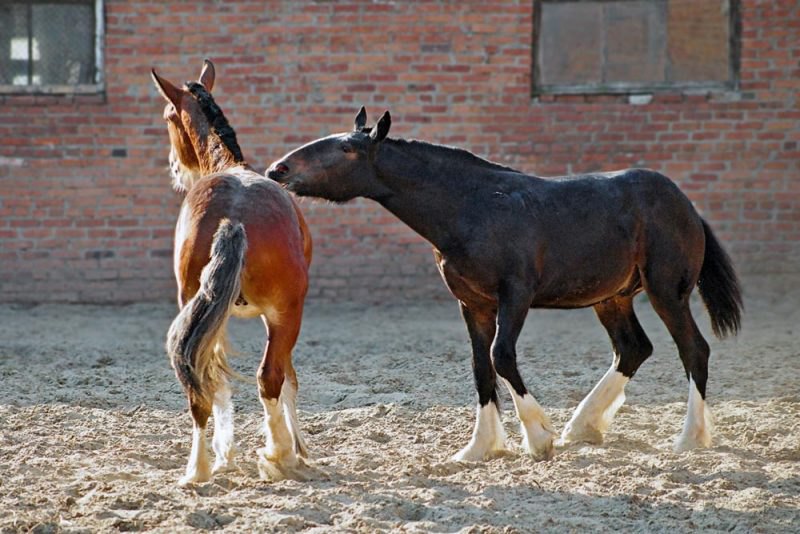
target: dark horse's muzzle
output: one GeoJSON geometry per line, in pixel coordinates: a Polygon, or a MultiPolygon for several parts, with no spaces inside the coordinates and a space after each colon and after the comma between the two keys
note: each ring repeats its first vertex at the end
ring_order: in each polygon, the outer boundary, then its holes
{"type": "Polygon", "coordinates": [[[278,162],[273,164],[266,172],[266,176],[270,179],[274,180],[278,182],[288,174],[289,170],[288,166],[283,163],[278,162]]]}

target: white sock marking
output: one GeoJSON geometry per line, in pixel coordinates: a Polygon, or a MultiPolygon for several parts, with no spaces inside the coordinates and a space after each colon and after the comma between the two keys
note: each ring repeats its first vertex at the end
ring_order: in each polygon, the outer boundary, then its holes
{"type": "Polygon", "coordinates": [[[484,406],[478,404],[476,412],[476,421],[471,440],[466,446],[453,457],[453,461],[482,461],[493,452],[504,449],[505,434],[497,407],[493,401],[484,406]]]}
{"type": "Polygon", "coordinates": [[[585,398],[581,402],[562,433],[562,443],[585,441],[592,443],[602,443],[604,434],[608,429],[616,413],[625,401],[624,389],[629,380],[613,365],[585,398]]]}
{"type": "Polygon", "coordinates": [[[509,383],[504,378],[503,380],[511,395],[521,427],[523,449],[537,460],[546,460],[553,457],[553,432],[551,423],[544,411],[530,392],[520,397],[509,383]]]}
{"type": "Polygon", "coordinates": [[[215,395],[213,407],[214,427],[214,433],[212,444],[216,457],[212,472],[216,472],[233,467],[233,463],[235,451],[234,442],[234,412],[231,400],[231,390],[226,380],[220,386],[215,395]]]}
{"type": "Polygon", "coordinates": [[[294,440],[295,451],[302,456],[307,456],[307,447],[300,431],[300,427],[296,407],[296,401],[297,391],[294,385],[291,381],[285,381],[282,396],[284,404],[284,411],[289,431],[294,440]]]}
{"type": "Polygon", "coordinates": [[[294,451],[292,437],[287,424],[284,412],[284,389],[286,380],[281,389],[281,393],[278,399],[261,399],[265,414],[265,426],[266,446],[259,451],[264,459],[283,465],[292,466],[298,462],[294,451]]]}
{"type": "Polygon", "coordinates": [[[196,482],[204,482],[210,479],[209,461],[205,431],[194,424],[192,438],[192,446],[186,470],[185,476],[180,479],[179,485],[184,485],[196,482]]]}
{"type": "Polygon", "coordinates": [[[684,422],[683,429],[674,446],[675,450],[679,452],[701,447],[709,447],[711,443],[710,425],[711,421],[710,413],[693,379],[690,374],[689,385],[689,391],[687,405],[687,414],[684,422]]]}

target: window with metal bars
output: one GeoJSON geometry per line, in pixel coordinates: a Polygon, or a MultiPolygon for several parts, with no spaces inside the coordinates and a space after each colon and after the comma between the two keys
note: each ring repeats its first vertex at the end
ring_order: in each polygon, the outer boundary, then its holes
{"type": "Polygon", "coordinates": [[[98,92],[102,89],[102,45],[103,13],[101,0],[40,0],[18,1],[0,0],[0,92],[43,93],[98,92]]]}
{"type": "Polygon", "coordinates": [[[683,89],[734,89],[737,83],[739,22],[738,18],[739,0],[535,0],[534,49],[534,94],[573,93],[623,93],[683,89]]]}

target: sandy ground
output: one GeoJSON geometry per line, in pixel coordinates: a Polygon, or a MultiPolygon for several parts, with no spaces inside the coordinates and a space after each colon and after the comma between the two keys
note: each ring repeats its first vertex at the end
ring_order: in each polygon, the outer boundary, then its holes
{"type": "MultiPolygon", "coordinates": [[[[602,446],[578,445],[559,450],[553,461],[537,464],[516,449],[520,431],[504,391],[505,424],[512,452],[481,464],[454,464],[448,458],[468,441],[473,421],[473,392],[467,338],[454,302],[366,307],[309,303],[295,361],[300,378],[299,415],[314,458],[312,481],[259,481],[254,452],[261,444],[261,411],[254,386],[242,383],[236,393],[236,433],[241,470],[193,487],[177,488],[190,446],[190,421],[181,391],[163,354],[162,341],[175,310],[169,305],[93,306],[0,306],[0,532],[189,531],[197,529],[237,531],[378,532],[686,531],[779,532],[800,528],[800,277],[747,279],[747,314],[743,333],[735,340],[713,341],[709,396],[716,423],[715,445],[709,450],[675,455],[670,447],[682,424],[687,390],[681,365],[669,336],[645,300],[638,301],[639,316],[657,349],[627,389],[628,398],[602,446]]],[[[610,365],[610,346],[592,311],[532,311],[518,346],[522,373],[560,432],[576,405],[610,365]]],[[[237,321],[231,324],[233,341],[242,355],[234,360],[237,370],[253,375],[265,338],[260,321],[237,321]]],[[[708,333],[708,319],[698,306],[698,321],[708,333]]]]}

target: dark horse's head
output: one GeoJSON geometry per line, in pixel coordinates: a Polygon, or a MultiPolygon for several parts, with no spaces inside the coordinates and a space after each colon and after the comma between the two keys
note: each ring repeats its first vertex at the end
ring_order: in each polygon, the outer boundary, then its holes
{"type": "Polygon", "coordinates": [[[378,148],[389,132],[391,121],[390,113],[386,111],[374,127],[366,127],[366,112],[363,106],[355,118],[354,131],[324,137],[298,148],[272,164],[266,173],[267,177],[285,185],[287,189],[301,196],[314,196],[337,202],[344,202],[360,196],[373,197],[380,188],[375,173],[373,162],[378,148]]]}

